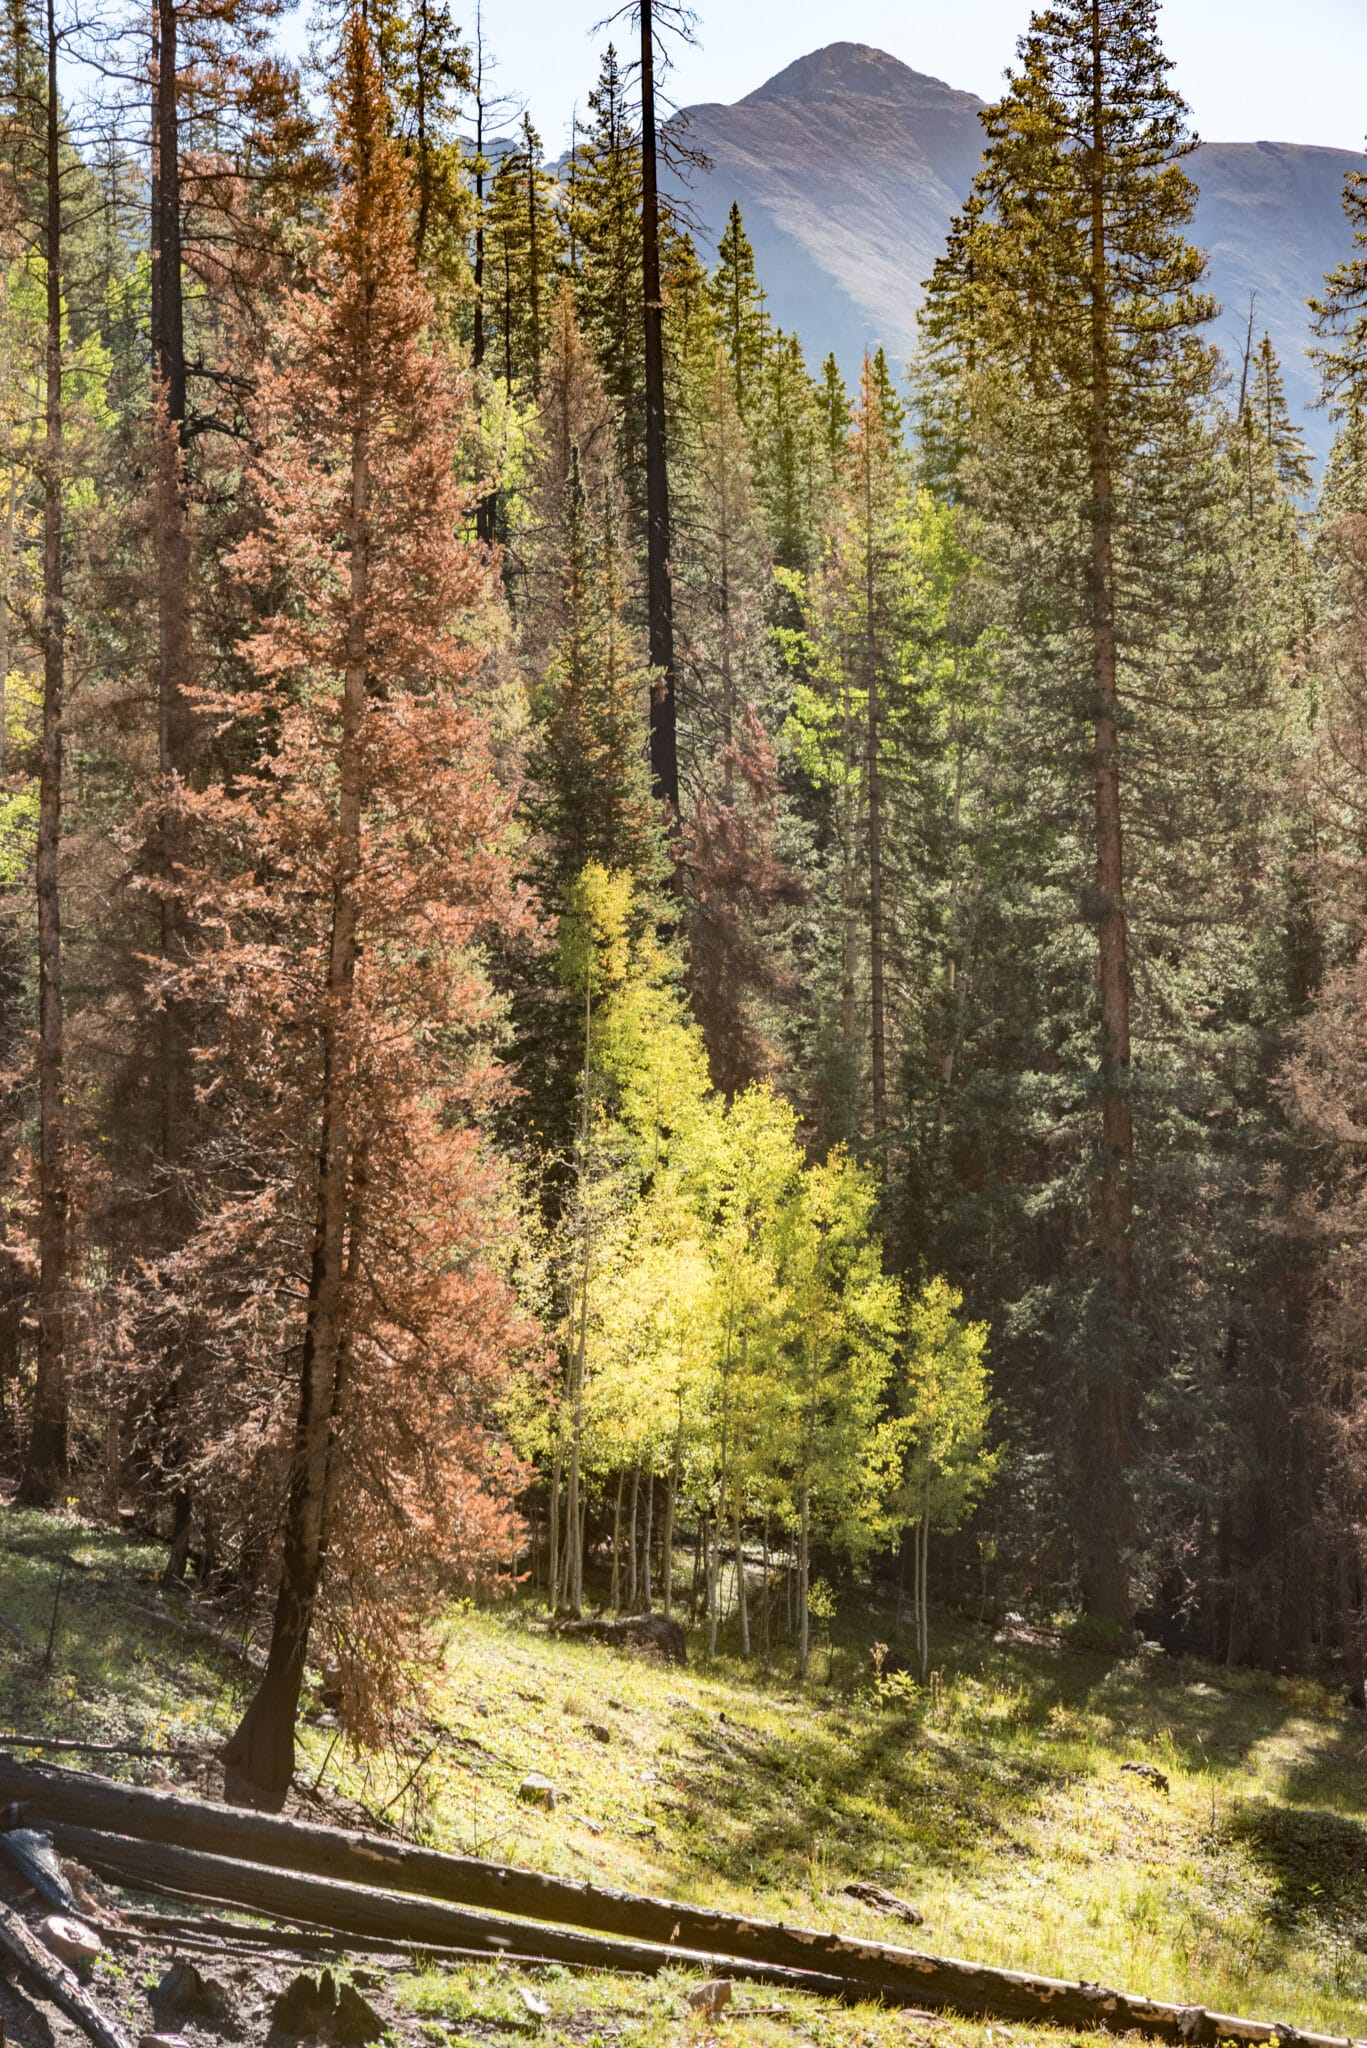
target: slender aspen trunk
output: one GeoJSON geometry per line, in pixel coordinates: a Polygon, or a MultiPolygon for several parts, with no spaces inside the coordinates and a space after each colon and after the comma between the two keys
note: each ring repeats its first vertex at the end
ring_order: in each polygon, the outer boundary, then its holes
{"type": "Polygon", "coordinates": [[[716,1653],[718,1618],[718,1587],[716,1525],[710,1515],[704,1525],[705,1610],[708,1629],[708,1655],[713,1658],[716,1653]]]}
{"type": "Polygon", "coordinates": [[[613,1612],[620,1612],[622,1510],[625,1484],[625,1474],[619,1470],[615,1500],[612,1546],[611,1578],[609,1604],[613,1612]]]}
{"type": "Polygon", "coordinates": [[[666,1619],[672,1618],[673,1604],[673,1571],[676,1513],[681,1461],[681,1442],[682,1430],[680,1426],[675,1435],[670,1473],[668,1479],[662,1540],[662,1559],[661,1563],[663,1611],[666,1619]]]}
{"type": "Polygon", "coordinates": [[[640,1472],[638,1466],[633,1473],[629,1533],[629,1567],[628,1608],[631,1613],[638,1612],[638,1560],[637,1537],[640,1472]]]}
{"type": "Polygon", "coordinates": [[[918,1530],[917,1569],[918,1647],[921,1677],[923,1681],[927,1674],[929,1660],[928,1641],[928,1558],[929,1524],[928,1513],[923,1513],[918,1530]]]}
{"type": "Polygon", "coordinates": [[[808,1666],[810,1639],[809,1586],[810,1563],[809,1493],[805,1483],[800,1491],[799,1512],[799,1541],[796,1590],[798,1611],[799,1644],[796,1674],[799,1679],[805,1678],[808,1666]]]}
{"type": "MultiPolygon", "coordinates": [[[[266,1672],[224,1755],[227,1797],[276,1806],[282,1804],[293,1774],[295,1718],[325,1559],[333,1448],[347,1360],[344,1289],[349,1223],[355,1228],[350,1141],[354,1084],[353,1003],[358,950],[358,887],[361,873],[362,759],[368,676],[367,613],[370,595],[370,462],[372,369],[367,325],[358,341],[355,368],[355,419],[350,444],[349,588],[338,768],[335,872],[323,1023],[323,1066],[314,1198],[314,1240],[300,1364],[299,1397],[285,1527],[283,1566],[266,1672]]],[[[367,280],[357,296],[368,305],[367,280]]]]}
{"type": "Polygon", "coordinates": [[[751,1654],[748,1601],[742,1542],[742,1527],[738,1503],[734,1511],[733,1524],[742,1656],[748,1661],[751,1654]]]}
{"type": "Polygon", "coordinates": [[[761,1597],[761,1659],[763,1670],[768,1670],[771,1653],[771,1560],[769,1534],[769,1522],[766,1514],[763,1525],[762,1542],[763,1575],[761,1597]]]}
{"type": "Polygon", "coordinates": [[[66,1302],[69,1191],[65,1119],[62,948],[59,883],[64,755],[65,621],[64,584],[64,431],[62,401],[62,206],[55,0],[46,0],[46,298],[43,559],[43,694],[36,874],[38,934],[39,1213],[38,1350],[29,1444],[18,1496],[25,1505],[51,1506],[61,1497],[68,1469],[68,1376],[66,1302]]]}
{"type": "Polygon", "coordinates": [[[560,1492],[563,1476],[563,1436],[557,1428],[556,1445],[549,1490],[547,1548],[547,1606],[552,1615],[556,1612],[559,1595],[560,1573],[560,1492]]]}
{"type": "Polygon", "coordinates": [[[592,1276],[592,1238],[588,1191],[591,1133],[592,990],[590,980],[586,976],[580,1146],[580,1198],[582,1246],[578,1327],[571,1381],[571,1436],[566,1510],[568,1558],[566,1596],[572,1614],[577,1617],[582,1613],[583,1560],[582,1556],[581,1467],[589,1299],[592,1276]]]}
{"type": "Polygon", "coordinates": [[[1095,1368],[1085,1434],[1093,1515],[1084,1561],[1084,1588],[1089,1610],[1119,1623],[1129,1622],[1130,1604],[1125,1548],[1131,1530],[1127,1474],[1130,1461],[1134,1287],[1132,1227],[1133,1132],[1130,1099],[1130,991],[1118,736],[1119,710],[1113,545],[1114,495],[1112,466],[1110,364],[1110,285],[1107,250],[1101,0],[1092,0],[1092,180],[1090,238],[1091,355],[1090,470],[1092,518],[1089,588],[1094,719],[1093,755],[1101,1104],[1101,1177],[1098,1220],[1102,1271],[1117,1322],[1112,1343],[1095,1368]]]}
{"type": "Polygon", "coordinates": [[[643,1532],[642,1553],[642,1607],[647,1614],[653,1612],[652,1567],[652,1540],[655,1475],[652,1470],[646,1474],[646,1501],[643,1532]]]}
{"type": "Polygon", "coordinates": [[[677,817],[680,799],[677,736],[671,568],[671,522],[666,437],[663,305],[660,263],[653,12],[651,0],[640,0],[640,89],[641,93],[643,314],[644,320],[648,647],[650,664],[656,672],[650,700],[650,755],[653,791],[671,817],[677,817]]]}

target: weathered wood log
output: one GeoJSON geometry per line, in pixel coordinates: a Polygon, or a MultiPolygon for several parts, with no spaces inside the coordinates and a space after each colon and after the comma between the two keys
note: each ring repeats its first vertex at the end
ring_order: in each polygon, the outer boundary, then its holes
{"type": "Polygon", "coordinates": [[[679,1966],[818,1995],[857,2001],[909,2002],[912,1994],[905,1986],[876,1984],[682,1948],[618,1940],[291,1872],[56,1822],[52,1831],[58,1847],[107,1879],[153,1893],[163,1881],[181,1894],[238,1905],[258,1914],[301,1921],[345,1935],[426,1950],[464,1950],[468,1955],[564,1964],[648,1976],[679,1966]]]}
{"type": "Polygon", "coordinates": [[[396,1839],[211,1804],[56,1767],[22,1763],[0,1751],[0,1803],[13,1800],[35,1825],[65,1821],[243,1860],[275,1864],[300,1872],[573,1926],[843,1976],[886,1979],[890,1960],[912,1954],[839,1934],[759,1920],[671,1900],[633,1894],[511,1866],[422,1848],[396,1839]]]}
{"type": "Polygon", "coordinates": [[[41,1736],[12,1732],[0,1738],[6,1747],[20,1751],[35,1750],[43,1753],[117,1756],[148,1760],[204,1761],[215,1753],[207,1746],[169,1745],[160,1748],[142,1744],[83,1740],[76,1738],[41,1736]]]}
{"type": "Polygon", "coordinates": [[[680,1964],[702,1972],[850,2002],[878,2002],[1070,2027],[1133,2030],[1180,2044],[1235,2042],[1294,2044],[1294,2048],[1345,2048],[1345,2039],[1146,1998],[1093,1983],[1074,1983],[895,1948],[864,1945],[865,1975],[796,1969],[747,1957],[597,1936],[276,1869],[60,1823],[52,1829],[58,1846],[108,1878],[153,1890],[163,1881],[192,1893],[345,1933],[436,1947],[464,1947],[482,1954],[577,1965],[616,1972],[651,1975],[680,1964]],[[882,1974],[873,1974],[874,1958],[881,1960],[882,1974]]]}
{"type": "Polygon", "coordinates": [[[78,2026],[98,2048],[133,2048],[125,2031],[102,2012],[71,1970],[46,1948],[17,1912],[0,1902],[0,1952],[11,1958],[25,1987],[52,2004],[78,2026]]]}
{"type": "MultiPolygon", "coordinates": [[[[705,1954],[708,1968],[721,1969],[727,1957],[799,1973],[817,1973],[848,1995],[883,1996],[980,2015],[1133,2028],[1177,2042],[1290,2040],[1295,2029],[1117,1992],[937,1957],[890,1945],[737,1916],[420,1848],[400,1841],[196,1801],[54,1767],[21,1763],[0,1750],[0,1801],[21,1801],[20,1815],[46,1826],[57,1820],[125,1832],[144,1841],[210,1852],[210,1857],[287,1864],[292,1871],[474,1905],[653,1942],[681,1961],[680,1947],[705,1954]]],[[[530,1949],[534,1930],[508,1922],[514,1940],[498,1939],[505,1948],[530,1949]]],[[[380,1932],[415,1939],[414,1928],[390,1920],[380,1932]]],[[[609,1967],[631,1969],[623,1943],[616,1942],[609,1967]]],[[[208,1892],[252,1907],[252,1895],[208,1892]]],[[[447,1934],[447,1944],[465,1946],[464,1934],[447,1934]]],[[[179,1884],[163,1864],[163,1883],[179,1884]]],[[[468,1945],[488,1949],[482,1935],[468,1945]]]]}
{"type": "Polygon", "coordinates": [[[266,1652],[255,1644],[238,1639],[222,1628],[192,1615],[178,1615],[167,1610],[132,1601],[130,1611],[140,1619],[213,1649],[225,1656],[246,1666],[258,1675],[265,1670],[267,1659],[266,1652]]]}

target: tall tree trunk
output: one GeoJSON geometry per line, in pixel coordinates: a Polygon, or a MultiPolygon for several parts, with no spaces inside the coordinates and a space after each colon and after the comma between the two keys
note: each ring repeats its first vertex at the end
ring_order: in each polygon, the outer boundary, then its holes
{"type": "Polygon", "coordinates": [[[869,424],[866,419],[863,438],[865,629],[867,738],[866,767],[868,834],[870,1011],[871,1089],[872,1117],[875,1138],[882,1133],[886,1120],[886,1041],[884,985],[884,914],[882,880],[882,797],[880,759],[879,663],[877,646],[874,529],[873,454],[869,424]]]}
{"type": "MultiPolygon", "coordinates": [[[[152,858],[158,887],[159,954],[173,969],[183,965],[186,951],[182,908],[175,883],[183,859],[180,786],[188,770],[189,547],[183,474],[187,405],[180,183],[178,0],[155,0],[153,26],[153,166],[151,237],[151,337],[156,384],[155,519],[156,545],[158,809],[152,858]]],[[[189,1041],[183,1004],[172,994],[162,996],[157,1053],[159,1202],[157,1216],[158,1250],[169,1251],[182,1242],[188,1227],[181,1181],[191,1089],[189,1041]]],[[[183,1483],[173,1489],[173,1529],[164,1577],[178,1581],[187,1561],[193,1503],[183,1483]]],[[[190,1451],[179,1422],[188,1360],[179,1359],[165,1457],[172,1476],[184,1469],[190,1451]]]]}
{"type": "Polygon", "coordinates": [[[673,1604],[673,1563],[678,1490],[681,1462],[682,1424],[675,1433],[670,1473],[668,1480],[662,1541],[662,1559],[661,1563],[663,1611],[666,1619],[672,1618],[673,1604]]]}
{"type": "Polygon", "coordinates": [[[314,1198],[315,1226],[300,1368],[298,1409],[285,1523],[283,1564],[267,1666],[260,1686],[224,1753],[226,1795],[231,1799],[279,1807],[293,1776],[295,1719],[326,1552],[334,1448],[346,1362],[344,1295],[350,1223],[356,1251],[351,1151],[352,1102],[354,1086],[353,999],[358,950],[358,888],[361,867],[362,759],[368,672],[367,621],[370,575],[370,350],[362,338],[351,449],[350,581],[340,749],[335,873],[323,1032],[323,1070],[314,1198]]]}
{"type": "Polygon", "coordinates": [[[800,1490],[799,1515],[799,1540],[796,1595],[797,1599],[799,1640],[796,1674],[799,1679],[805,1678],[808,1666],[810,1639],[809,1584],[810,1562],[809,1535],[809,1493],[805,1483],[800,1490]]]}
{"type": "Polygon", "coordinates": [[[1092,209],[1090,231],[1091,362],[1090,468],[1092,517],[1089,591],[1094,705],[1093,757],[1102,1147],[1098,1222],[1102,1273],[1114,1318],[1114,1333],[1094,1365],[1085,1428],[1091,1514],[1083,1563],[1084,1592],[1089,1611],[1124,1625],[1131,1618],[1126,1550],[1131,1523],[1128,1487],[1134,1373],[1132,1197],[1133,1133],[1130,1099],[1130,990],[1118,742],[1118,693],[1113,544],[1114,503],[1110,374],[1110,285],[1107,253],[1101,0],[1092,0],[1092,209]]]}
{"type": "Polygon", "coordinates": [[[25,1505],[50,1506],[62,1495],[68,1469],[68,1392],[66,1294],[69,1201],[64,1089],[64,1035],[59,874],[64,747],[65,617],[63,577],[64,447],[62,399],[62,206],[55,0],[47,0],[46,169],[46,291],[43,573],[43,695],[36,875],[39,989],[39,1216],[38,1355],[28,1451],[18,1496],[25,1505]]]}
{"type": "Polygon", "coordinates": [[[642,1546],[642,1608],[648,1614],[653,1612],[652,1564],[652,1541],[655,1476],[652,1469],[646,1476],[646,1502],[642,1546]]]}
{"type": "Polygon", "coordinates": [[[647,528],[648,659],[656,673],[650,701],[650,755],[653,791],[672,817],[679,813],[679,787],[671,569],[671,527],[666,440],[663,304],[661,284],[652,0],[640,0],[640,77],[642,128],[642,227],[647,528]]]}
{"type": "Polygon", "coordinates": [[[625,1472],[619,1471],[616,1491],[612,1543],[611,1576],[609,1604],[614,1613],[620,1613],[622,1512],[625,1483],[625,1472]]]}
{"type": "Polygon", "coordinates": [[[742,1526],[738,1500],[734,1505],[733,1524],[742,1657],[748,1661],[751,1653],[748,1600],[743,1551],[742,1526]]]}
{"type": "Polygon", "coordinates": [[[928,1560],[929,1524],[928,1513],[923,1513],[919,1525],[917,1563],[918,1645],[920,1672],[923,1681],[927,1674],[929,1662],[928,1639],[928,1560]]]}

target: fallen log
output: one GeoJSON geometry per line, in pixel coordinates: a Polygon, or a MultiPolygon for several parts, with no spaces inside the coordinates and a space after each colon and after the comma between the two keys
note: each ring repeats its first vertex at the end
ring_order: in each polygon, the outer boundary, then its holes
{"type": "Polygon", "coordinates": [[[84,2031],[97,2048],[133,2048],[124,2030],[106,2016],[84,1988],[72,1971],[46,1948],[17,1912],[0,1902],[0,1952],[15,1964],[22,1983],[37,1996],[47,2000],[84,2031]]]}
{"type": "Polygon", "coordinates": [[[213,1750],[204,1746],[169,1745],[160,1748],[142,1744],[87,1740],[63,1737],[50,1737],[11,1732],[0,1737],[4,1744],[17,1750],[35,1750],[50,1753],[61,1753],[120,1756],[146,1760],[173,1760],[202,1762],[214,1754],[213,1750]]]}
{"type": "MultiPolygon", "coordinates": [[[[56,1767],[23,1763],[0,1750],[0,1801],[23,1802],[12,1820],[63,1821],[119,1831],[148,1842],[208,1851],[208,1859],[287,1864],[293,1870],[354,1885],[378,1885],[452,1903],[464,1903],[656,1943],[682,1961],[680,1946],[707,1954],[710,1967],[730,1957],[866,1988],[865,1996],[912,1994],[918,2002],[1002,2017],[1135,2026],[1160,2038],[1182,2041],[1291,2039],[1295,2029],[1107,1990],[921,1954],[910,1949],[733,1915],[426,1849],[394,1839],[210,1804],[56,1767]]],[[[530,1946],[532,1930],[510,1922],[518,1946],[530,1946]]],[[[614,1962],[599,1966],[629,1968],[621,1943],[613,1943],[614,1962]]],[[[173,1889],[177,1882],[163,1866],[163,1881],[173,1889]]]]}
{"type": "Polygon", "coordinates": [[[129,1611],[142,1620],[184,1637],[191,1641],[203,1644],[244,1665],[259,1675],[266,1669],[267,1653],[255,1644],[238,1639],[222,1628],[191,1615],[180,1615],[140,1602],[129,1602],[129,1611]]]}
{"type": "Polygon", "coordinates": [[[597,1936],[263,1866],[57,1822],[52,1831],[58,1847],[109,1879],[155,1892],[161,1881],[188,1893],[348,1934],[440,1948],[464,1947],[486,1956],[566,1963],[621,1973],[650,1975],[678,1967],[852,2003],[873,2002],[1111,2032],[1133,2030],[1180,2044],[1249,2043],[1294,2044],[1294,2048],[1345,2048],[1344,2038],[1305,2032],[1279,2022],[1263,2022],[1150,1999],[1089,1982],[1076,1983],[878,1945],[864,1948],[867,1975],[796,1969],[747,1957],[597,1936]]]}
{"type": "Polygon", "coordinates": [[[68,1822],[231,1858],[286,1867],[293,1871],[581,1928],[838,1976],[883,1981],[916,1954],[836,1933],[774,1923],[671,1900],[635,1894],[421,1847],[391,1838],[217,1805],[64,1769],[21,1762],[0,1751],[0,1805],[12,1800],[35,1825],[68,1822]]]}

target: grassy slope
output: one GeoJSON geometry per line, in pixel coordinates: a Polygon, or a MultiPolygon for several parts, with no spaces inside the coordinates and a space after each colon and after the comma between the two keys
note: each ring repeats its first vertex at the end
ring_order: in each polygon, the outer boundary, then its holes
{"type": "MultiPolygon", "coordinates": [[[[398,1759],[348,1760],[323,1716],[305,1727],[303,1768],[379,1810],[435,1746],[392,1812],[440,1846],[900,1940],[908,1930],[836,1895],[847,1879],[872,1876],[920,1905],[927,1925],[910,1939],[926,1948],[1349,2033],[1367,2033],[1367,1727],[1316,1687],[1147,1657],[1130,1660],[941,1633],[939,1698],[916,1689],[880,1699],[859,1668],[863,1644],[889,1630],[871,1614],[804,1691],[725,1661],[680,1672],[589,1645],[546,1638],[515,1613],[456,1616],[422,1744],[398,1759]],[[520,1804],[516,1788],[527,1769],[543,1770],[568,1796],[553,1815],[520,1804]],[[1132,1759],[1157,1763],[1171,1778],[1170,1796],[1119,1768],[1132,1759]]],[[[19,1625],[27,1655],[0,1629],[0,1731],[199,1742],[226,1730],[246,1679],[130,1611],[158,1597],[145,1582],[156,1560],[93,1528],[0,1515],[0,1619],[19,1625]],[[89,1568],[66,1576],[49,1674],[39,1672],[64,1548],[89,1568]]],[[[717,2023],[678,2019],[679,1985],[593,1981],[554,1972],[544,1984],[558,2037],[631,2042],[717,2031],[717,2023]]],[[[526,2018],[512,1973],[495,1967],[410,1982],[405,2003],[427,2031],[489,2037],[526,2018]]],[[[907,2040],[908,2022],[776,2000],[777,2011],[725,2023],[746,2039],[907,2040]]],[[[955,2024],[935,2039],[982,2041],[987,2030],[955,2024]]]]}

